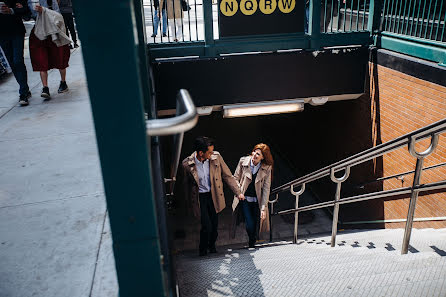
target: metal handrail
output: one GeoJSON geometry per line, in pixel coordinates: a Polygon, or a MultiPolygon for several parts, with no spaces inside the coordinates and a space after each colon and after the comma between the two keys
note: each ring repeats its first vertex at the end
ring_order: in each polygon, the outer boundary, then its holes
{"type": "Polygon", "coordinates": [[[163,119],[155,119],[147,121],[147,136],[161,136],[174,134],[174,148],[170,172],[171,170],[170,177],[164,179],[165,183],[170,182],[169,190],[167,195],[173,195],[173,191],[177,173],[177,169],[179,164],[184,132],[194,127],[198,120],[198,114],[195,106],[188,91],[184,89],[180,89],[177,95],[176,112],[176,116],[171,118],[163,119]]]}
{"type": "Polygon", "coordinates": [[[326,207],[331,207],[337,204],[347,204],[355,202],[359,202],[363,201],[389,197],[400,195],[411,194],[412,189],[416,190],[420,192],[431,191],[446,188],[446,181],[442,181],[440,182],[436,182],[425,184],[419,185],[415,187],[407,187],[372,193],[363,194],[350,197],[341,198],[339,201],[333,201],[323,202],[307,206],[301,207],[297,209],[291,209],[277,212],[278,215],[283,215],[319,209],[326,207]]]}
{"type": "Polygon", "coordinates": [[[419,193],[421,192],[439,189],[446,189],[446,181],[420,185],[420,181],[423,170],[423,166],[424,158],[431,154],[437,147],[439,140],[439,135],[446,131],[446,118],[437,122],[402,136],[390,141],[364,151],[337,162],[276,188],[271,191],[271,195],[275,195],[275,199],[268,202],[271,204],[270,213],[270,240],[272,240],[272,222],[271,217],[277,214],[282,215],[291,213],[295,213],[294,242],[297,242],[297,216],[299,212],[334,206],[333,215],[331,246],[334,247],[336,238],[338,221],[339,205],[343,204],[406,194],[411,194],[402,247],[402,254],[407,254],[412,228],[416,203],[419,193]],[[343,198],[340,197],[341,187],[342,183],[348,179],[351,167],[381,156],[404,146],[407,145],[409,153],[417,159],[412,186],[395,190],[381,191],[351,197],[343,198]],[[321,178],[329,175],[332,181],[337,184],[335,197],[334,201],[324,202],[298,208],[298,199],[305,189],[305,184],[321,178]],[[274,213],[274,204],[278,201],[280,193],[289,190],[296,198],[296,204],[294,209],[287,210],[274,213]],[[416,141],[430,137],[430,146],[422,152],[417,152],[415,148],[416,141]],[[342,170],[344,171],[344,175],[340,178],[335,176],[335,173],[342,170]],[[302,190],[297,193],[293,190],[295,186],[301,186],[302,190]]]}
{"type": "Polygon", "coordinates": [[[147,136],[160,136],[171,135],[185,132],[185,131],[189,130],[195,126],[198,120],[198,114],[195,106],[192,100],[188,91],[182,88],[178,93],[177,98],[177,114],[179,110],[184,108],[184,113],[171,118],[161,119],[156,119],[148,120],[146,125],[147,131],[147,136]]]}
{"type": "MultiPolygon", "coordinates": [[[[415,173],[415,170],[410,170],[412,171],[408,171],[401,173],[389,176],[379,178],[358,184],[359,185],[353,186],[356,188],[363,188],[365,185],[377,182],[384,181],[389,179],[403,177],[406,175],[412,174],[415,173]]],[[[446,166],[446,162],[442,162],[444,163],[439,163],[435,165],[429,166],[422,169],[422,171],[425,171],[442,167],[446,166]]],[[[404,177],[400,180],[404,181],[404,177]]]]}
{"type": "Polygon", "coordinates": [[[437,122],[402,136],[396,138],[390,141],[364,151],[339,161],[294,180],[272,190],[270,195],[274,195],[281,192],[288,191],[291,186],[298,186],[305,183],[308,183],[326,176],[329,176],[332,169],[336,172],[345,168],[357,165],[383,155],[387,153],[409,144],[411,138],[415,138],[417,141],[428,137],[432,135],[437,135],[445,131],[446,131],[446,118],[437,122]]]}

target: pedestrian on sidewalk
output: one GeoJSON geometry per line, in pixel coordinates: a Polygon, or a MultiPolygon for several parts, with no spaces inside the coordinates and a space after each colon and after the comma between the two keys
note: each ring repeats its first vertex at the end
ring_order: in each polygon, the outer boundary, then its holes
{"type": "Polygon", "coordinates": [[[153,37],[157,37],[158,27],[161,22],[162,25],[162,36],[166,38],[167,28],[167,22],[166,7],[166,3],[165,1],[162,8],[160,11],[159,4],[159,0],[154,0],[154,5],[155,11],[153,17],[153,27],[154,33],[150,36],[153,37]],[[162,23],[161,20],[160,22],[161,18],[160,16],[162,16],[162,23]]]}
{"type": "Polygon", "coordinates": [[[56,0],[38,0],[38,4],[33,7],[33,1],[28,3],[32,13],[32,17],[37,20],[30,34],[29,43],[31,62],[34,71],[39,72],[43,86],[41,96],[46,100],[50,100],[51,97],[48,85],[48,70],[53,69],[59,69],[61,79],[59,84],[58,93],[63,93],[68,91],[68,87],[66,81],[66,69],[69,65],[70,51],[69,45],[71,41],[67,35],[64,21],[59,9],[58,4],[56,0]]]}
{"type": "Polygon", "coordinates": [[[168,25],[170,29],[170,35],[174,37],[174,42],[178,42],[183,36],[183,12],[182,5],[180,0],[160,0],[160,7],[164,7],[166,3],[168,21],[168,25]]]}
{"type": "Polygon", "coordinates": [[[20,87],[19,90],[19,102],[21,106],[25,106],[29,104],[29,99],[31,95],[28,84],[26,67],[24,61],[24,49],[25,27],[22,20],[22,16],[29,14],[29,11],[26,0],[3,0],[0,9],[0,44],[11,67],[16,80],[20,87]]]}
{"type": "Polygon", "coordinates": [[[183,193],[186,200],[192,208],[195,217],[200,218],[201,224],[199,251],[199,256],[205,256],[208,251],[213,254],[217,252],[215,244],[218,236],[218,213],[222,211],[226,206],[223,190],[223,179],[235,195],[241,199],[245,198],[241,192],[238,184],[222,157],[214,148],[213,140],[207,137],[197,137],[194,144],[195,150],[189,157],[184,159],[182,163],[183,173],[183,193]]]}
{"type": "Polygon", "coordinates": [[[59,5],[59,8],[64,20],[66,28],[67,34],[69,37],[71,34],[71,38],[73,42],[73,45],[70,44],[70,49],[79,47],[78,46],[77,41],[77,35],[75,29],[73,17],[73,13],[72,2],[71,0],[57,0],[59,5]]]}

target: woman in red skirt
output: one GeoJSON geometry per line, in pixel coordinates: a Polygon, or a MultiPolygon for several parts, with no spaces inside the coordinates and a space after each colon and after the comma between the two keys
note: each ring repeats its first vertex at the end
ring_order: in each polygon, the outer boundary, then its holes
{"type": "MultiPolygon", "coordinates": [[[[29,40],[30,53],[31,63],[34,71],[39,71],[43,87],[41,95],[45,100],[49,100],[51,97],[48,85],[48,70],[53,69],[59,69],[61,79],[60,84],[58,89],[58,93],[68,92],[68,87],[66,81],[66,68],[70,65],[68,65],[70,54],[69,44],[58,46],[52,41],[52,37],[50,36],[43,40],[41,40],[36,36],[35,31],[36,27],[34,27],[31,32],[29,40]]],[[[42,14],[43,10],[43,7],[59,12],[58,4],[56,0],[39,0],[39,4],[35,5],[32,1],[28,2],[34,18],[37,18],[37,13],[42,14]]]]}

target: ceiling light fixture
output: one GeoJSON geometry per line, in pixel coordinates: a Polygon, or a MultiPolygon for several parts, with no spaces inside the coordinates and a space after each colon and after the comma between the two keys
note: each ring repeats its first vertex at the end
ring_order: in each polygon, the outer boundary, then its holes
{"type": "Polygon", "coordinates": [[[261,102],[242,104],[231,105],[227,105],[223,106],[223,117],[226,118],[243,117],[275,114],[296,112],[304,110],[304,100],[281,100],[279,101],[261,102]]]}

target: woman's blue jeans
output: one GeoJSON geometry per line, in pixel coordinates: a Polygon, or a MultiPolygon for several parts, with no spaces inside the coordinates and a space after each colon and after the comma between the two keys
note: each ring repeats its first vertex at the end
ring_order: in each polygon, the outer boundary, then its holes
{"type": "Polygon", "coordinates": [[[245,200],[241,200],[243,201],[240,201],[243,213],[245,220],[246,231],[247,231],[249,239],[249,245],[252,246],[254,245],[257,238],[259,219],[260,214],[259,209],[258,202],[248,202],[245,200]]]}

